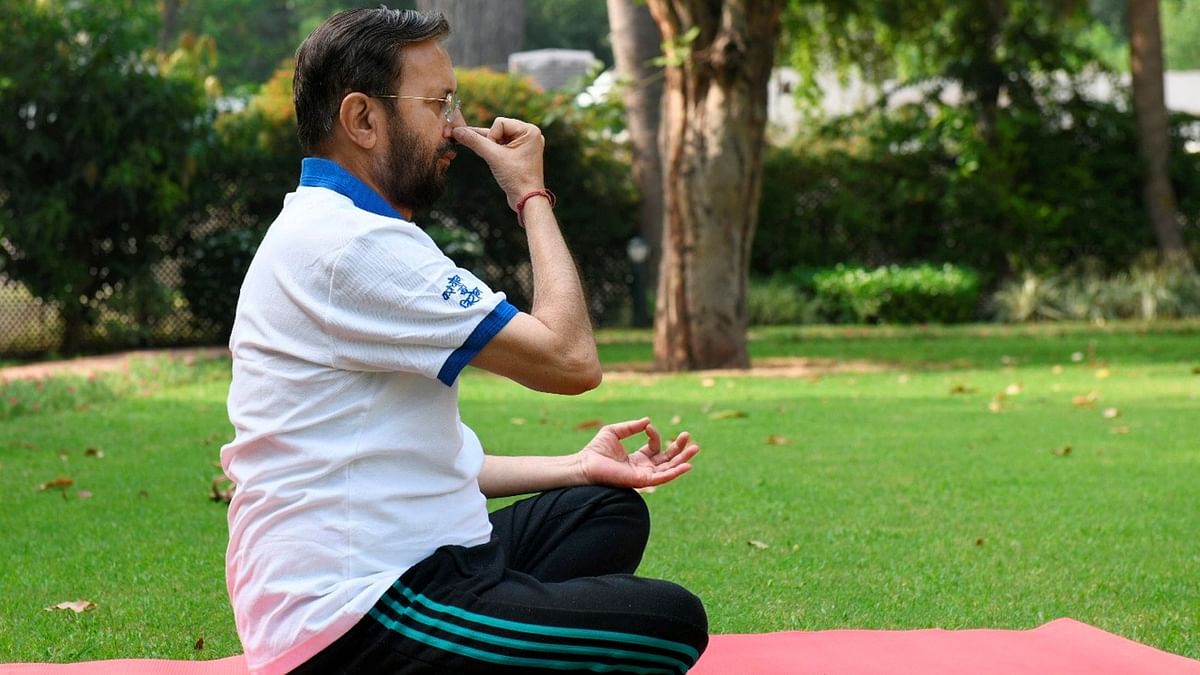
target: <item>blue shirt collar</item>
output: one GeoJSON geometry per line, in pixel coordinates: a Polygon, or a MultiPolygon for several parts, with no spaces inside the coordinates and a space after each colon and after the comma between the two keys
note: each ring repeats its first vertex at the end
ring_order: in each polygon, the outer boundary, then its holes
{"type": "Polygon", "coordinates": [[[324,158],[309,157],[302,159],[302,168],[299,186],[328,188],[350,199],[357,208],[389,218],[405,219],[386,200],[365,183],[333,161],[324,158]]]}

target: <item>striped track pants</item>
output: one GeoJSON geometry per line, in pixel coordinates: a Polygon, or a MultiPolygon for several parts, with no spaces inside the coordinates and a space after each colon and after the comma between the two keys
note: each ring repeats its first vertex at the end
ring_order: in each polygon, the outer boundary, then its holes
{"type": "Polygon", "coordinates": [[[677,584],[632,576],[640,560],[649,534],[649,518],[643,499],[631,490],[587,487],[551,491],[516,503],[492,514],[493,541],[478,547],[445,546],[404,574],[353,629],[294,673],[489,673],[633,673],[678,675],[687,671],[707,645],[707,620],[700,600],[677,584]]]}

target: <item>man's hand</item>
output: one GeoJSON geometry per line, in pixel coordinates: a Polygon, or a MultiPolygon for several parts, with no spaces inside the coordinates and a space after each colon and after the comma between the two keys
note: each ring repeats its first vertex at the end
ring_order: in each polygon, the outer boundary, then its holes
{"type": "Polygon", "coordinates": [[[640,488],[661,485],[674,479],[692,469],[689,461],[701,448],[691,442],[689,432],[681,432],[665,449],[661,447],[661,437],[648,418],[644,418],[604,426],[587,445],[574,456],[585,484],[640,488]],[[622,445],[621,440],[645,431],[648,442],[635,452],[629,454],[622,445]]]}
{"type": "Polygon", "coordinates": [[[517,201],[526,194],[544,188],[543,163],[544,138],[537,126],[514,119],[497,117],[490,129],[463,126],[453,129],[453,136],[456,141],[470,149],[486,161],[498,183],[506,195],[509,206],[515,210],[517,201]]]}

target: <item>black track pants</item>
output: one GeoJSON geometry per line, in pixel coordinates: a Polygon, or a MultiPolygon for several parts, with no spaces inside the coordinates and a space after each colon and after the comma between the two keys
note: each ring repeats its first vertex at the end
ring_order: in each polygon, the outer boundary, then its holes
{"type": "Polygon", "coordinates": [[[633,577],[650,532],[646,506],[636,491],[586,486],[551,491],[516,503],[491,514],[494,533],[489,543],[478,547],[445,546],[405,573],[354,628],[294,673],[485,673],[492,674],[592,672],[684,674],[707,645],[707,618],[698,597],[671,582],[633,577]]]}

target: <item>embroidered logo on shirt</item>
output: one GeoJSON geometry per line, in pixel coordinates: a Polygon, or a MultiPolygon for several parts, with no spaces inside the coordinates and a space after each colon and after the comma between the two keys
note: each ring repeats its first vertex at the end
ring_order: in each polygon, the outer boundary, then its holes
{"type": "Polygon", "coordinates": [[[469,308],[478,302],[481,298],[482,293],[478,287],[468,289],[463,282],[460,275],[454,275],[447,278],[447,284],[442,294],[443,300],[449,300],[456,294],[465,297],[457,303],[463,308],[469,308]]]}

